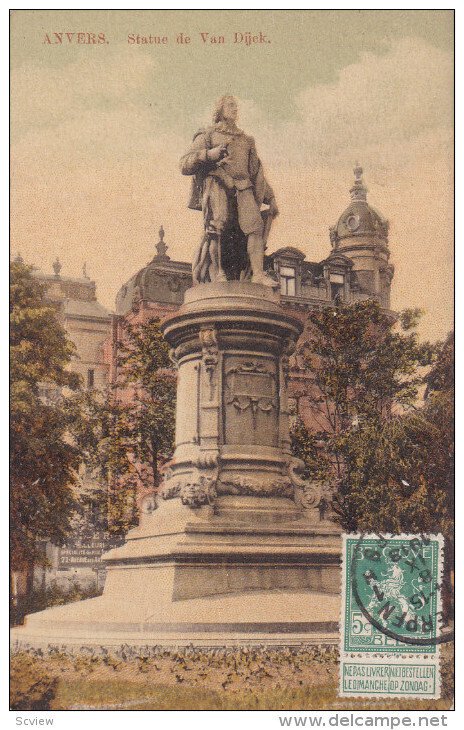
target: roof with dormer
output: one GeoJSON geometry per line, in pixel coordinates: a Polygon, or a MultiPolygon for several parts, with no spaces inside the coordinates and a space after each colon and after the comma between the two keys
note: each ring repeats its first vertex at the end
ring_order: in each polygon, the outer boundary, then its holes
{"type": "Polygon", "coordinates": [[[109,311],[97,301],[96,292],[96,282],[87,277],[86,265],[83,266],[83,275],[79,277],[61,276],[62,265],[57,257],[53,265],[53,274],[46,273],[34,266],[32,273],[44,286],[46,299],[50,302],[67,318],[102,320],[109,323],[111,315],[109,311]]]}
{"type": "Polygon", "coordinates": [[[338,266],[349,269],[353,267],[354,263],[352,259],[342,254],[337,251],[332,251],[330,255],[324,260],[320,262],[321,266],[327,265],[334,266],[338,266]]]}
{"type": "Polygon", "coordinates": [[[306,258],[305,254],[295,247],[287,246],[288,247],[283,247],[268,255],[272,259],[279,258],[286,258],[298,260],[300,261],[306,258]]]}
{"type": "Polygon", "coordinates": [[[186,262],[174,261],[167,254],[167,246],[164,240],[165,232],[162,225],[159,230],[159,240],[156,246],[157,253],[148,263],[131,277],[119,290],[116,297],[116,314],[124,315],[131,311],[142,301],[155,301],[163,304],[181,304],[184,291],[192,285],[191,265],[186,262]]]}

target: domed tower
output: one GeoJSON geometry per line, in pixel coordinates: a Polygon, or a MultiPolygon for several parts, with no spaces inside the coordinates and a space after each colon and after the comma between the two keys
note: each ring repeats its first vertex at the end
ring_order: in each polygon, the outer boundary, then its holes
{"type": "Polygon", "coordinates": [[[393,265],[389,263],[390,253],[388,246],[388,221],[367,202],[367,189],[363,183],[363,168],[356,164],[354,171],[355,179],[350,191],[351,203],[341,215],[336,225],[330,228],[330,237],[332,245],[332,252],[329,259],[344,256],[349,258],[353,263],[351,271],[351,290],[353,299],[357,300],[375,297],[384,308],[390,308],[390,289],[394,271],[393,265]]]}

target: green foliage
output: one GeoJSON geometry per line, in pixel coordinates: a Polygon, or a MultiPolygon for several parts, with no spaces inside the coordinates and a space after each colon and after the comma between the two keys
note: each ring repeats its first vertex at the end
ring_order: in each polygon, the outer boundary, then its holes
{"type": "Polygon", "coordinates": [[[118,387],[128,389],[132,386],[132,401],[127,410],[129,431],[132,436],[132,447],[133,461],[149,471],[151,479],[151,485],[155,490],[159,484],[159,466],[171,457],[174,437],[176,390],[176,379],[169,356],[169,348],[161,332],[158,319],[151,319],[147,322],[133,325],[128,322],[124,323],[124,337],[118,344],[118,362],[119,370],[118,387]]]}
{"type": "Polygon", "coordinates": [[[87,391],[79,394],[75,401],[76,418],[73,433],[83,455],[87,470],[92,473],[98,486],[83,491],[80,501],[81,514],[87,524],[93,525],[95,530],[106,533],[110,536],[124,536],[129,529],[137,524],[137,487],[143,475],[133,457],[133,431],[130,415],[131,404],[125,405],[116,399],[114,391],[110,388],[107,392],[87,391]]]}
{"type": "MultiPolygon", "coordinates": [[[[406,332],[401,325],[399,331],[394,329],[391,316],[384,313],[376,301],[369,300],[351,305],[342,305],[313,312],[308,316],[307,338],[297,353],[304,366],[314,374],[315,391],[311,399],[312,410],[326,431],[336,435],[363,419],[377,419],[396,406],[404,408],[413,405],[417,398],[422,379],[417,368],[431,364],[434,349],[427,343],[419,343],[416,332],[406,332]]],[[[417,318],[417,312],[405,312],[400,319],[409,331],[411,320],[417,318]]]]}
{"type": "Polygon", "coordinates": [[[318,447],[320,443],[316,434],[312,433],[306,426],[300,417],[295,417],[291,425],[290,432],[291,448],[292,454],[304,462],[306,469],[305,477],[314,480],[324,480],[330,475],[330,463],[324,451],[318,447]]]}
{"type": "Polygon", "coordinates": [[[74,353],[74,346],[67,339],[64,329],[59,325],[55,310],[44,301],[44,287],[32,276],[32,268],[15,260],[10,266],[10,343],[11,373],[13,383],[25,382],[33,392],[38,394],[39,384],[45,383],[76,388],[78,384],[78,377],[66,369],[74,353]]]}
{"type": "Polygon", "coordinates": [[[159,466],[171,457],[174,439],[175,421],[176,377],[169,356],[169,348],[161,333],[158,319],[154,318],[146,322],[133,325],[127,321],[124,325],[124,337],[118,345],[119,387],[128,389],[132,386],[132,403],[127,408],[128,425],[132,440],[132,451],[134,463],[140,464],[148,470],[151,480],[151,485],[155,490],[160,482],[159,466]]]}
{"type": "Polygon", "coordinates": [[[452,572],[454,568],[454,491],[455,487],[454,474],[454,335],[452,331],[440,346],[436,361],[425,379],[426,384],[424,414],[426,420],[436,428],[437,436],[427,460],[429,467],[426,483],[431,485],[434,492],[439,495],[443,506],[441,529],[445,537],[445,564],[447,568],[444,577],[445,590],[444,595],[444,615],[451,617],[453,598],[452,572]]]}
{"type": "Polygon", "coordinates": [[[427,398],[436,393],[454,393],[454,332],[450,332],[443,343],[440,343],[438,354],[433,366],[428,374],[426,375],[425,380],[427,387],[425,397],[427,398]]]}
{"type": "Polygon", "coordinates": [[[94,471],[102,486],[83,498],[92,511],[95,526],[106,531],[111,535],[123,535],[138,522],[137,492],[142,483],[145,490],[156,490],[160,481],[160,467],[171,457],[174,438],[176,381],[170,363],[168,346],[162,336],[157,318],[141,324],[124,323],[124,336],[118,344],[118,382],[106,393],[88,391],[80,396],[77,410],[80,415],[76,421],[77,442],[84,452],[87,466],[94,471]]]}
{"type": "Polygon", "coordinates": [[[437,480],[436,465],[444,457],[439,427],[428,418],[426,411],[419,411],[391,418],[377,424],[370,422],[362,425],[356,432],[348,434],[338,442],[344,456],[347,478],[342,479],[337,503],[346,522],[347,529],[366,531],[381,531],[393,533],[442,533],[448,537],[452,532],[452,515],[447,491],[442,482],[437,480]]]}
{"type": "MultiPolygon", "coordinates": [[[[383,709],[417,710],[417,700],[381,698],[372,699],[352,698],[341,700],[337,694],[339,665],[337,647],[323,645],[280,648],[264,647],[224,647],[208,648],[191,646],[176,650],[158,646],[132,647],[126,645],[109,651],[103,647],[82,647],[79,653],[59,651],[57,647],[49,647],[40,660],[42,671],[58,677],[58,687],[51,709],[149,710],[264,710],[383,709]]],[[[420,700],[420,709],[449,709],[453,694],[453,664],[450,647],[445,646],[441,660],[442,680],[442,700],[420,700]]]]}
{"type": "Polygon", "coordinates": [[[70,585],[65,588],[59,586],[56,581],[52,581],[48,586],[43,589],[34,589],[27,599],[27,604],[25,607],[27,614],[41,611],[53,606],[63,605],[73,602],[95,597],[101,595],[102,591],[97,589],[95,580],[92,584],[84,587],[74,580],[70,585]]]}
{"type": "Polygon", "coordinates": [[[169,356],[169,347],[162,334],[158,318],[152,318],[146,322],[132,324],[125,320],[123,324],[124,336],[118,344],[118,365],[122,370],[120,374],[120,382],[125,385],[132,383],[137,386],[141,386],[149,393],[156,392],[159,380],[172,365],[169,356]]]}
{"type": "Polygon", "coordinates": [[[43,287],[31,275],[32,268],[15,261],[11,266],[11,298],[10,305],[11,369],[10,425],[11,431],[10,468],[11,480],[11,552],[13,569],[24,569],[38,559],[38,539],[45,538],[61,545],[70,531],[72,514],[76,504],[73,488],[79,463],[79,451],[70,441],[68,434],[73,417],[68,407],[68,397],[63,389],[77,390],[79,382],[78,377],[67,369],[74,351],[52,308],[45,303],[43,287]],[[44,389],[48,389],[48,397],[40,397],[44,389]]]}
{"type": "Polygon", "coordinates": [[[378,530],[395,533],[443,533],[447,547],[447,563],[450,568],[454,525],[453,464],[454,460],[454,394],[450,385],[452,381],[446,371],[452,369],[453,359],[448,343],[438,346],[438,355],[432,368],[425,378],[426,382],[444,386],[444,390],[430,390],[422,407],[380,419],[363,422],[358,429],[346,433],[337,441],[344,458],[347,478],[342,483],[339,498],[348,527],[367,531],[378,530]]]}
{"type": "Polygon", "coordinates": [[[419,323],[421,317],[425,312],[419,308],[410,308],[406,309],[399,313],[399,320],[403,331],[408,331],[416,328],[419,323]]]}
{"type": "Polygon", "coordinates": [[[432,364],[437,355],[437,348],[427,343],[420,343],[414,329],[420,315],[420,310],[407,310],[400,315],[397,324],[381,308],[377,302],[371,300],[348,306],[342,305],[309,314],[306,340],[298,352],[299,363],[314,375],[314,386],[309,398],[312,416],[319,429],[318,437],[325,432],[320,459],[332,465],[333,477],[338,487],[333,507],[341,524],[347,531],[364,530],[380,530],[392,532],[449,531],[446,490],[434,478],[434,469],[442,454],[437,425],[429,417],[426,410],[418,411],[417,405],[424,380],[423,369],[432,364]]]}
{"type": "Polygon", "coordinates": [[[10,668],[10,710],[48,710],[55,695],[59,679],[50,675],[39,660],[26,653],[19,653],[12,657],[10,668]]]}

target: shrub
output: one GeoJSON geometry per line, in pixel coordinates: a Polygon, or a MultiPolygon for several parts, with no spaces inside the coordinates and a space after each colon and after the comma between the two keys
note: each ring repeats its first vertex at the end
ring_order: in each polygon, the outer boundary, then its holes
{"type": "Polygon", "coordinates": [[[62,587],[53,581],[44,589],[34,590],[31,594],[27,601],[26,613],[32,613],[43,610],[49,607],[87,599],[101,595],[102,591],[97,588],[95,583],[88,586],[83,586],[75,581],[71,583],[66,587],[62,587]]]}
{"type": "Polygon", "coordinates": [[[45,670],[41,661],[23,651],[13,656],[11,660],[10,679],[10,710],[45,710],[50,709],[50,704],[56,693],[58,679],[52,676],[45,670]]]}

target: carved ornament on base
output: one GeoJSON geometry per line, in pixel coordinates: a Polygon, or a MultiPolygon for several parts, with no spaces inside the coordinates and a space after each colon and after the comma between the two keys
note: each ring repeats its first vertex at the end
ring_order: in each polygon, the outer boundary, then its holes
{"type": "Polygon", "coordinates": [[[211,504],[213,503],[216,496],[217,474],[217,469],[213,469],[205,473],[195,470],[190,473],[178,475],[173,474],[169,469],[166,473],[165,480],[160,489],[160,496],[164,499],[180,498],[183,504],[193,508],[211,504]]]}
{"type": "Polygon", "coordinates": [[[304,462],[296,458],[292,458],[289,463],[288,470],[294,489],[294,498],[296,503],[307,510],[319,510],[320,519],[324,519],[326,513],[330,508],[332,501],[334,488],[330,482],[322,481],[311,481],[302,477],[305,467],[304,462]]]}
{"type": "Polygon", "coordinates": [[[208,378],[209,388],[209,399],[212,400],[214,395],[214,376],[219,360],[219,354],[217,334],[216,329],[209,327],[200,328],[199,336],[202,349],[202,361],[208,378]]]}
{"type": "Polygon", "coordinates": [[[254,431],[257,427],[257,412],[269,413],[277,408],[276,387],[276,381],[275,374],[271,372],[261,363],[253,361],[247,361],[228,370],[226,374],[226,384],[227,390],[226,403],[233,406],[239,412],[251,409],[254,431]]]}
{"type": "Polygon", "coordinates": [[[217,489],[218,494],[223,494],[247,496],[276,497],[293,497],[293,491],[292,483],[288,477],[275,475],[254,477],[246,475],[237,475],[218,480],[217,489]]]}

